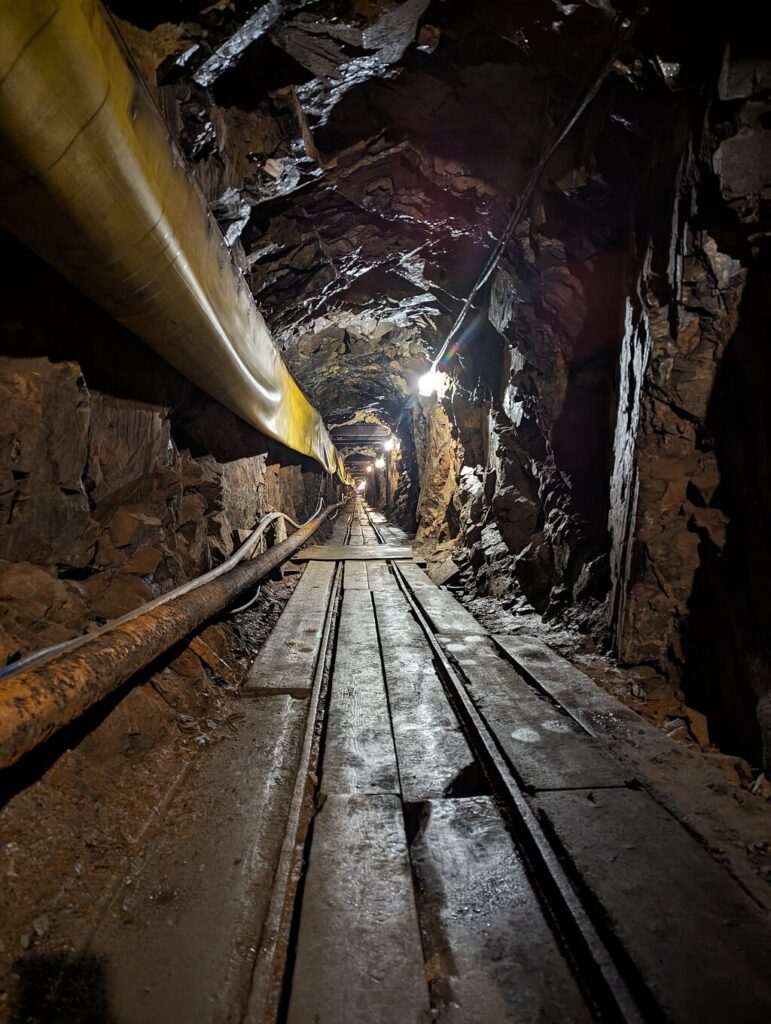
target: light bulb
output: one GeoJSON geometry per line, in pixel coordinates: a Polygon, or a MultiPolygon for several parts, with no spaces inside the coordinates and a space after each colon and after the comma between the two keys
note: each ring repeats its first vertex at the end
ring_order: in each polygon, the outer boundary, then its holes
{"type": "Polygon", "coordinates": [[[382,457],[378,457],[375,463],[375,466],[379,469],[380,469],[384,468],[385,464],[385,459],[382,457]]]}
{"type": "Polygon", "coordinates": [[[435,394],[439,399],[443,398],[448,386],[449,380],[448,375],[443,372],[433,368],[419,378],[418,385],[418,390],[420,395],[424,397],[430,397],[435,394]]]}
{"type": "Polygon", "coordinates": [[[395,445],[394,438],[392,437],[386,440],[384,444],[384,449],[389,452],[393,450],[395,445]]]}
{"type": "Polygon", "coordinates": [[[366,471],[368,474],[373,472],[373,467],[370,463],[366,468],[366,471]]]}

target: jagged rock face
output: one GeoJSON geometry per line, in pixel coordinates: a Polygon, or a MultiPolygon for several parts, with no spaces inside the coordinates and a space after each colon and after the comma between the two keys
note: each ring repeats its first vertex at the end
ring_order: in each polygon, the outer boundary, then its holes
{"type": "MultiPolygon", "coordinates": [[[[764,702],[771,661],[758,623],[766,622],[768,474],[762,463],[764,358],[757,353],[768,316],[759,284],[768,232],[768,68],[744,12],[716,12],[660,2],[649,5],[631,45],[623,46],[601,91],[551,160],[449,364],[460,387],[444,402],[452,433],[414,397],[416,379],[440,344],[554,129],[608,49],[617,9],[603,0],[536,0],[515,4],[426,0],[207,5],[168,1],[125,32],[295,374],[332,424],[365,413],[401,432],[404,445],[396,514],[429,545],[452,547],[470,590],[567,619],[606,642],[628,663],[655,666],[710,714],[710,727],[733,749],[759,759],[756,705],[764,702]],[[720,635],[719,588],[736,593],[743,578],[752,596],[733,601],[727,640],[712,653],[724,677],[742,679],[734,695],[697,652],[702,629],[720,635]],[[720,72],[727,39],[736,28],[734,50],[720,72]],[[732,406],[750,403],[740,423],[732,406]]],[[[119,17],[137,20],[131,4],[112,2],[119,17]]]]}
{"type": "Polygon", "coordinates": [[[281,509],[296,519],[304,519],[315,507],[322,475],[316,467],[285,458],[282,466],[257,433],[194,388],[11,239],[0,235],[8,292],[0,318],[0,664],[77,635],[125,613],[222,562],[266,510],[281,509]],[[45,309],[41,308],[40,289],[46,294],[45,309]]]}
{"type": "Polygon", "coordinates": [[[534,0],[513,12],[494,0],[474,4],[420,0],[305,4],[274,0],[268,3],[230,5],[162,4],[142,20],[131,4],[113,2],[128,42],[157,90],[158,99],[186,156],[192,161],[213,209],[296,376],[327,417],[337,422],[362,409],[372,409],[392,425],[473,280],[551,130],[552,118],[573,90],[572,77],[607,44],[614,11],[605,3],[562,4],[556,0],[534,0]]]}

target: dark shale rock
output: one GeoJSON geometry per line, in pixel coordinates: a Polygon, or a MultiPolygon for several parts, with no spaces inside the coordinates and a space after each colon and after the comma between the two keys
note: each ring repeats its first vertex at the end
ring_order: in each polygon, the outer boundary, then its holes
{"type": "Polygon", "coordinates": [[[0,556],[68,567],[82,567],[93,558],[96,533],[83,480],[90,414],[88,394],[77,366],[70,364],[53,365],[42,359],[13,359],[0,366],[0,442],[2,454],[0,542],[0,556]]]}
{"type": "MultiPolygon", "coordinates": [[[[769,61],[747,12],[654,1],[586,113],[554,153],[502,259],[445,361],[457,384],[441,404],[416,399],[417,385],[490,253],[539,157],[609,45],[617,7],[604,2],[415,0],[367,3],[162,5],[162,13],[112,0],[125,36],[292,371],[330,423],[383,423],[402,440],[393,516],[441,563],[451,557],[469,594],[539,611],[592,634],[626,663],[655,671],[707,716],[710,738],[768,770],[771,722],[769,424],[769,61]]],[[[3,316],[7,355],[0,380],[0,557],[36,565],[37,598],[9,610],[3,652],[12,655],[55,570],[78,575],[56,628],[73,629],[80,620],[174,585],[221,560],[265,508],[281,507],[297,518],[316,503],[318,476],[268,455],[264,443],[88,312],[63,329],[42,311],[13,313],[3,316]],[[105,338],[117,367],[105,368],[105,338]]],[[[27,278],[50,281],[34,264],[27,278]]]]}

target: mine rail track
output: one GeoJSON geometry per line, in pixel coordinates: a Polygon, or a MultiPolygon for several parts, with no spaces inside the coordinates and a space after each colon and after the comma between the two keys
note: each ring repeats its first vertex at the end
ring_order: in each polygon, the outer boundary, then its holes
{"type": "MultiPolygon", "coordinates": [[[[335,518],[330,540],[292,555],[306,567],[240,689],[241,723],[234,738],[191,766],[167,794],[129,880],[107,894],[74,960],[90,955],[111,965],[117,1012],[127,1024],[148,1020],[257,1024],[452,1021],[720,1022],[760,1020],[771,999],[765,963],[766,926],[745,894],[601,740],[609,699],[578,693],[560,660],[545,648],[490,633],[421,569],[398,531],[358,501],[335,518]],[[672,877],[650,873],[650,842],[672,877]]],[[[53,1019],[58,982],[51,987],[53,1019]]]]}
{"type": "MultiPolygon", "coordinates": [[[[413,563],[387,558],[384,562],[409,613],[423,635],[449,705],[474,756],[478,776],[483,776],[540,908],[581,995],[587,1019],[620,1022],[654,1022],[684,1018],[661,1002],[646,964],[639,965],[562,842],[557,830],[536,804],[540,786],[534,786],[501,741],[500,730],[492,727],[469,688],[474,660],[458,656],[452,648],[464,646],[448,641],[440,622],[422,606],[413,563]]],[[[340,619],[348,561],[337,561],[325,618],[324,645],[319,658],[304,749],[309,759],[299,772],[281,877],[288,880],[278,900],[281,920],[269,934],[270,942],[261,949],[246,1021],[299,1023],[306,1019],[309,989],[324,979],[309,962],[309,942],[304,938],[303,909],[310,887],[319,886],[312,869],[314,853],[314,816],[328,797],[321,782],[325,765],[325,745],[330,729],[330,677],[334,675],[340,639],[340,619]]],[[[520,673],[533,698],[586,729],[587,723],[569,702],[543,692],[536,678],[520,673]]],[[[381,547],[388,547],[388,541],[370,509],[347,515],[343,544],[349,545],[362,524],[381,547]]],[[[611,778],[599,780],[598,788],[634,792],[640,788],[633,774],[611,760],[611,778]]],[[[413,802],[403,793],[404,828],[408,836],[415,833],[423,801],[413,802]]],[[[387,610],[373,593],[354,592],[357,598],[373,601],[379,624],[387,610]]],[[[515,663],[503,650],[496,652],[514,667],[515,663]]],[[[386,652],[381,648],[378,657],[385,663],[386,652]]],[[[575,1019],[568,1011],[563,1019],[575,1019]]]]}
{"type": "MultiPolygon", "coordinates": [[[[623,953],[607,934],[603,937],[571,885],[565,869],[527,801],[521,782],[477,710],[464,685],[461,675],[455,670],[437,638],[437,634],[421,610],[398,563],[394,561],[391,565],[400,589],[431,647],[450,702],[461,723],[469,743],[503,808],[513,841],[528,866],[530,876],[546,913],[561,941],[563,952],[572,965],[578,982],[589,1004],[601,1020],[634,1022],[659,1019],[641,978],[628,968],[623,976],[616,964],[623,953]],[[649,1013],[641,1014],[640,1005],[647,1005],[649,1013]]],[[[383,544],[382,535],[370,518],[370,523],[383,544]]]]}
{"type": "MultiPolygon", "coordinates": [[[[586,998],[600,1019],[611,1021],[637,1021],[659,1019],[643,982],[627,962],[624,976],[616,965],[623,953],[607,934],[603,937],[573,889],[565,869],[528,803],[520,780],[474,705],[461,676],[454,668],[437,638],[437,634],[419,607],[398,562],[390,562],[391,567],[403,595],[430,645],[450,702],[477,758],[503,808],[513,840],[526,863],[544,909],[561,941],[564,953],[571,963],[586,998]],[[642,1015],[639,1005],[646,1005],[650,1013],[642,1015]]],[[[367,510],[367,517],[380,543],[386,543],[367,510]]]]}

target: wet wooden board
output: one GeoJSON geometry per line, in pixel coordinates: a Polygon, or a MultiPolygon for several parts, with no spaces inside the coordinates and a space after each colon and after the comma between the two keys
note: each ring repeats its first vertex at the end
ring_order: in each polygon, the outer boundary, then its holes
{"type": "Polygon", "coordinates": [[[434,656],[419,625],[412,616],[402,593],[375,592],[373,596],[375,605],[404,802],[415,802],[445,795],[453,788],[480,782],[472,767],[474,760],[434,668],[434,656]]]}
{"type": "Polygon", "coordinates": [[[335,545],[314,545],[304,549],[292,557],[295,561],[322,560],[377,559],[407,560],[412,558],[412,548],[404,546],[378,545],[365,546],[335,545]]]}
{"type": "Polygon", "coordinates": [[[399,780],[373,609],[369,592],[348,591],[343,597],[331,683],[326,742],[324,753],[321,789],[323,794],[399,793],[399,780]]]}
{"type": "Polygon", "coordinates": [[[599,790],[592,793],[552,793],[538,795],[536,806],[549,822],[588,887],[602,905],[611,927],[634,961],[663,1011],[663,1017],[679,1024],[719,1024],[768,1020],[771,1013],[771,973],[768,968],[769,928],[756,906],[726,872],[684,828],[642,790],[599,790]]]}
{"type": "MultiPolygon", "coordinates": [[[[356,590],[369,591],[369,585],[367,571],[367,565],[365,561],[357,561],[351,560],[344,563],[344,569],[343,586],[344,590],[356,590]]],[[[323,563],[328,565],[332,563],[323,563]]]]}
{"type": "Polygon", "coordinates": [[[398,592],[398,587],[395,577],[390,571],[386,561],[381,560],[364,562],[366,566],[369,589],[374,592],[385,590],[392,592],[398,592]]]}
{"type": "Polygon", "coordinates": [[[533,790],[615,786],[622,786],[631,780],[631,772],[623,768],[600,744],[578,727],[572,719],[534,691],[498,652],[490,638],[478,636],[464,637],[442,637],[439,642],[461,669],[468,691],[525,787],[533,790]]]}
{"type": "Polygon", "coordinates": [[[270,635],[258,654],[241,689],[243,696],[259,696],[268,693],[283,693],[305,697],[310,691],[318,658],[332,582],[334,566],[330,563],[312,563],[307,567],[270,635]]]}
{"type": "Polygon", "coordinates": [[[302,582],[303,588],[312,587],[320,587],[328,589],[331,585],[334,575],[334,567],[326,562],[306,562],[302,568],[302,577],[298,584],[302,582]]]}
{"type": "Polygon", "coordinates": [[[414,582],[419,578],[417,574],[422,572],[419,568],[411,566],[406,574],[416,602],[427,618],[435,632],[448,636],[488,635],[486,630],[449,592],[438,587],[424,575],[429,584],[414,582]]]}
{"type": "Polygon", "coordinates": [[[432,802],[426,806],[418,835],[411,847],[411,858],[417,882],[418,906],[426,960],[430,970],[439,1020],[448,1024],[501,1024],[515,1020],[519,1024],[542,1024],[546,1022],[588,1022],[593,1019],[558,948],[504,824],[491,799],[480,797],[432,802]]]}
{"type": "Polygon", "coordinates": [[[396,796],[337,797],[329,796],[314,820],[312,844],[303,898],[288,1017],[289,1024],[424,1024],[431,1019],[428,993],[401,804],[396,796]]]}
{"type": "MultiPolygon", "coordinates": [[[[231,1020],[233,1005],[239,1005],[251,981],[252,960],[243,952],[259,940],[268,907],[303,738],[308,704],[286,696],[277,696],[265,701],[244,703],[242,717],[231,729],[222,728],[222,741],[202,750],[168,804],[136,846],[114,898],[85,950],[84,962],[108,963],[109,1014],[79,1017],[133,1024],[176,1021],[194,1024],[231,1020]]],[[[75,1019],[65,1010],[46,1019],[64,1021],[75,1019]]]]}
{"type": "Polygon", "coordinates": [[[409,538],[407,533],[401,529],[390,525],[379,528],[385,542],[391,544],[398,544],[406,542],[409,538]]]}
{"type": "Polygon", "coordinates": [[[426,572],[413,563],[401,566],[401,570],[411,590],[418,588],[426,588],[437,589],[435,584],[431,580],[426,572]]]}
{"type": "MultiPolygon", "coordinates": [[[[645,729],[645,723],[634,711],[603,691],[593,680],[537,638],[519,634],[494,636],[495,642],[547,693],[557,701],[591,734],[598,737],[613,733],[625,733],[645,729]]],[[[650,730],[661,740],[661,733],[657,730],[650,730]]]]}

